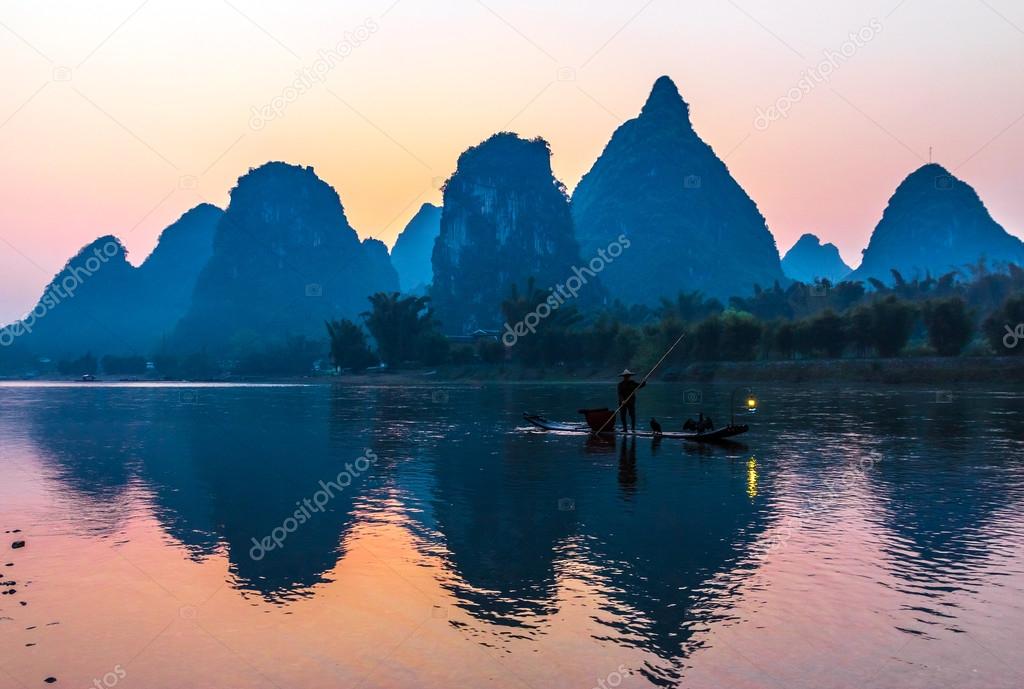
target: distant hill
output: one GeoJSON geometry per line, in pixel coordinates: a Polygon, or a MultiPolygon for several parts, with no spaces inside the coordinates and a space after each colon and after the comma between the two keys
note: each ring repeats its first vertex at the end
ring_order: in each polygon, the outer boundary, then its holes
{"type": "Polygon", "coordinates": [[[621,233],[628,235],[632,246],[600,276],[610,296],[626,303],[656,304],[662,296],[674,297],[679,291],[699,290],[719,298],[750,293],[755,283],[765,286],[784,279],[775,242],[757,206],[730,174],[725,164],[692,128],[688,107],[670,78],[658,78],[639,116],[620,125],[590,171],[582,179],[572,196],[572,212],[582,256],[586,261],[621,233]]]}
{"type": "Polygon", "coordinates": [[[211,255],[215,228],[223,212],[210,204],[203,204],[192,209],[161,233],[156,248],[138,269],[130,265],[121,241],[113,235],[104,235],[81,249],[50,282],[23,327],[32,331],[20,336],[20,344],[36,355],[57,358],[76,357],[88,351],[96,354],[150,354],[162,337],[170,333],[187,308],[197,276],[211,255]]]}
{"type": "Polygon", "coordinates": [[[397,238],[391,253],[391,261],[398,274],[401,291],[407,293],[425,293],[433,278],[432,261],[432,254],[435,241],[440,233],[442,208],[425,202],[397,238]]]}
{"type": "Polygon", "coordinates": [[[513,283],[521,288],[533,277],[538,288],[546,289],[567,281],[579,259],[565,187],[552,175],[549,144],[541,139],[525,140],[512,133],[499,133],[460,154],[456,170],[445,186],[440,233],[432,253],[434,279],[431,293],[435,309],[446,332],[459,333],[478,328],[497,328],[501,322],[501,303],[509,296],[513,283]]]}
{"type": "Polygon", "coordinates": [[[339,195],[310,168],[272,162],[248,171],[231,191],[229,206],[218,224],[213,254],[197,281],[191,305],[176,332],[171,345],[178,351],[193,351],[205,348],[211,351],[243,350],[293,335],[324,337],[324,319],[356,316],[368,307],[367,296],[375,292],[398,290],[397,277],[388,260],[385,246],[373,239],[362,244],[347,219],[339,195]]]}
{"type": "Polygon", "coordinates": [[[397,286],[399,282],[398,274],[393,265],[386,245],[380,240],[371,237],[362,241],[362,247],[369,265],[370,272],[382,283],[386,283],[387,286],[397,286]]]}
{"type": "Polygon", "coordinates": [[[781,264],[784,273],[788,278],[806,283],[812,283],[818,278],[824,278],[835,284],[846,276],[853,270],[842,259],[836,246],[832,243],[822,244],[816,235],[808,233],[801,236],[783,258],[781,264]]]}
{"type": "Polygon", "coordinates": [[[211,204],[201,204],[188,212],[177,222],[163,231],[154,250],[138,269],[140,285],[140,306],[135,321],[146,330],[168,336],[180,319],[188,310],[197,278],[213,254],[213,243],[217,225],[225,211],[211,204]]]}
{"type": "Polygon", "coordinates": [[[862,262],[849,279],[864,280],[872,277],[891,283],[891,269],[897,269],[906,278],[922,277],[927,273],[938,275],[973,264],[984,258],[990,268],[1009,262],[1024,264],[1024,242],[1009,234],[991,216],[974,189],[938,164],[927,164],[910,174],[896,189],[863,254],[862,262]]]}

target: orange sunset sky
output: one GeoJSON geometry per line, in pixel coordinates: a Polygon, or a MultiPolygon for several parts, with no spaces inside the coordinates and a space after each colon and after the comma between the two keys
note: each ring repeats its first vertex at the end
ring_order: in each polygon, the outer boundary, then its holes
{"type": "Polygon", "coordinates": [[[107,232],[122,237],[135,264],[149,254],[160,231],[187,209],[204,200],[223,206],[238,175],[270,159],[310,165],[338,191],[355,230],[390,244],[422,202],[440,202],[439,184],[452,172],[459,152],[502,129],[551,141],[555,174],[572,190],[618,125],[637,113],[656,77],[670,75],[690,105],[693,123],[760,207],[782,253],[805,231],[837,244],[848,264],[855,265],[896,184],[930,155],[976,188],[997,221],[1016,236],[1024,235],[1024,6],[1012,0],[902,0],[836,2],[745,0],[706,2],[651,0],[543,2],[536,0],[418,0],[274,2],[254,0],[140,0],[87,3],[0,0],[0,43],[5,87],[0,92],[0,319],[9,322],[29,309],[49,279],[79,247],[107,232]],[[799,95],[786,116],[763,129],[754,126],[757,112],[782,98],[813,68],[874,20],[878,28],[836,67],[828,82],[799,95]],[[253,115],[276,100],[278,112],[260,122],[253,115]],[[308,84],[299,94],[287,90],[298,79],[308,84]],[[332,48],[345,54],[325,62],[332,48]]]}

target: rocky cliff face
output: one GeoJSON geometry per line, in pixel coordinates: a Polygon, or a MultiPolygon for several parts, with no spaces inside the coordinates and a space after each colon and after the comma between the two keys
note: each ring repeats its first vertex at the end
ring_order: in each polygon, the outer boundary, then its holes
{"type": "Polygon", "coordinates": [[[25,331],[19,334],[29,349],[38,355],[58,358],[75,356],[91,350],[98,355],[111,349],[132,348],[138,336],[131,320],[139,306],[135,288],[138,284],[136,271],[127,261],[125,249],[116,237],[108,235],[99,238],[81,249],[49,283],[33,310],[18,324],[11,326],[12,332],[18,332],[19,325],[25,331]]]}
{"type": "Polygon", "coordinates": [[[362,246],[368,262],[370,272],[383,284],[397,288],[399,284],[399,276],[393,265],[386,245],[380,240],[371,237],[362,241],[362,246]]]}
{"type": "Polygon", "coordinates": [[[446,332],[459,333],[478,328],[497,328],[501,322],[501,302],[508,297],[513,284],[522,288],[531,277],[539,288],[553,287],[569,278],[579,258],[565,187],[552,175],[549,145],[541,139],[525,140],[512,133],[499,133],[460,155],[456,172],[446,183],[440,233],[432,253],[434,280],[431,293],[436,311],[446,332]]]}
{"type": "Polygon", "coordinates": [[[192,208],[162,232],[153,251],[139,267],[140,274],[150,283],[169,290],[173,287],[177,296],[183,293],[186,298],[190,298],[195,279],[212,255],[215,230],[223,212],[219,207],[204,203],[192,208]]]}
{"type": "Polygon", "coordinates": [[[98,356],[105,354],[150,354],[163,337],[171,332],[188,307],[197,276],[211,255],[215,227],[223,211],[204,203],[189,211],[162,232],[153,252],[137,269],[130,265],[120,240],[111,235],[101,237],[80,250],[52,280],[30,314],[20,323],[8,327],[18,331],[21,344],[38,356],[58,358],[76,357],[88,351],[98,356]]]}
{"type": "Polygon", "coordinates": [[[911,173],[897,188],[873,233],[868,246],[864,251],[862,262],[850,279],[866,280],[873,277],[891,283],[891,269],[896,269],[907,279],[927,274],[939,275],[985,259],[990,268],[1009,262],[1024,265],[1024,244],[995,222],[974,189],[938,164],[928,164],[911,173]]]}
{"type": "Polygon", "coordinates": [[[398,237],[391,253],[391,261],[398,274],[401,292],[415,294],[426,293],[433,279],[432,254],[435,241],[439,234],[442,209],[425,202],[398,237]]]}
{"type": "Polygon", "coordinates": [[[610,295],[627,303],[656,304],[661,296],[673,296],[682,290],[698,290],[719,298],[750,293],[755,283],[765,286],[783,278],[777,248],[760,211],[710,147],[694,132],[689,117],[689,108],[669,77],[658,78],[639,116],[620,126],[590,171],[582,179],[572,197],[572,211],[582,255],[586,260],[623,232],[629,237],[632,246],[600,276],[610,295]]]}
{"type": "MultiPolygon", "coordinates": [[[[162,232],[156,248],[138,269],[138,277],[140,302],[136,322],[147,331],[154,332],[159,339],[170,335],[191,304],[192,295],[199,275],[211,258],[216,227],[224,211],[210,204],[202,204],[187,212],[176,222],[162,232]]],[[[150,353],[155,345],[155,340],[152,346],[142,348],[145,353],[150,353]]]]}
{"type": "Polygon", "coordinates": [[[830,243],[822,244],[817,236],[808,233],[803,235],[786,254],[781,263],[784,274],[791,279],[811,284],[818,278],[824,278],[835,284],[849,274],[852,270],[842,259],[836,246],[830,243]]]}
{"type": "Polygon", "coordinates": [[[293,335],[323,336],[323,320],[355,316],[367,308],[367,296],[378,291],[392,291],[398,288],[396,275],[374,244],[362,245],[347,219],[336,190],[318,178],[312,168],[272,161],[242,176],[231,193],[229,206],[218,224],[213,254],[197,281],[190,308],[177,330],[172,346],[179,351],[194,351],[204,348],[213,351],[243,350],[293,335]]]}

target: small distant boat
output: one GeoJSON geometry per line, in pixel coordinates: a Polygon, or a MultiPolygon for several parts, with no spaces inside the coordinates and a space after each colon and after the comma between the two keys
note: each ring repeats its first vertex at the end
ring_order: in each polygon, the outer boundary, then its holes
{"type": "Polygon", "coordinates": [[[80,379],[81,382],[96,382],[96,377],[92,374],[83,374],[80,379]]]}
{"type": "MultiPolygon", "coordinates": [[[[610,422],[606,430],[602,430],[599,435],[604,436],[609,436],[618,434],[629,437],[640,437],[678,439],[696,442],[714,442],[724,440],[744,433],[749,430],[749,425],[730,425],[709,431],[699,432],[666,431],[657,435],[650,431],[623,431],[610,422]]],[[[590,435],[595,433],[586,423],[580,422],[565,422],[553,421],[539,415],[524,413],[523,418],[532,425],[550,431],[590,435]]]]}

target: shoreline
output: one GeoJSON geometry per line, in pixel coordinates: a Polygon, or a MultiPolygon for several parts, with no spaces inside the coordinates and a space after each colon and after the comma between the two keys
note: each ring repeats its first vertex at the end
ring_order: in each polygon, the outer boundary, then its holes
{"type": "MultiPolygon", "coordinates": [[[[896,385],[985,383],[1024,383],[1024,357],[924,357],[889,359],[816,359],[795,361],[701,362],[663,368],[652,379],[651,383],[715,383],[766,382],[784,383],[833,382],[854,382],[896,385]]],[[[152,384],[165,383],[169,385],[208,384],[340,384],[364,386],[403,386],[435,383],[568,384],[600,383],[617,380],[619,369],[559,366],[546,369],[482,364],[470,364],[385,372],[299,377],[231,377],[202,380],[166,380],[154,378],[128,379],[98,376],[95,383],[152,384]]],[[[0,383],[75,383],[90,386],[76,377],[39,377],[35,378],[0,378],[0,383]]]]}

